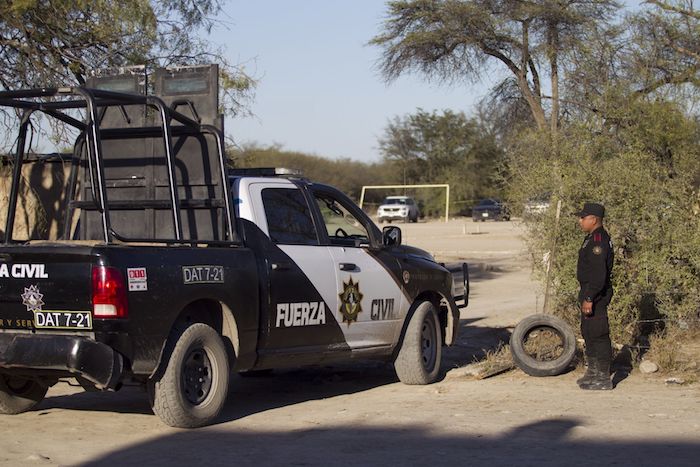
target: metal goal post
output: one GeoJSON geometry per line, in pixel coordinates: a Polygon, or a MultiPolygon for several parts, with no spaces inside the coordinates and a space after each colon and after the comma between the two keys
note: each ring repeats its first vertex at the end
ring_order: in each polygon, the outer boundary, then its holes
{"type": "Polygon", "coordinates": [[[364,186],[362,188],[359,203],[360,208],[363,208],[364,199],[366,190],[373,189],[389,189],[420,188],[444,188],[446,193],[445,202],[445,222],[448,222],[449,218],[449,206],[450,188],[449,184],[414,184],[412,185],[386,185],[364,186]]]}

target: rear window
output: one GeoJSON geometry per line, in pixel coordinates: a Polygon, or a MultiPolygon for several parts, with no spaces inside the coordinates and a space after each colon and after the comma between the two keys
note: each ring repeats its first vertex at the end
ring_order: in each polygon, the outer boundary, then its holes
{"type": "Polygon", "coordinates": [[[484,199],[478,204],[481,206],[494,205],[498,204],[498,202],[494,200],[490,199],[484,199]]]}

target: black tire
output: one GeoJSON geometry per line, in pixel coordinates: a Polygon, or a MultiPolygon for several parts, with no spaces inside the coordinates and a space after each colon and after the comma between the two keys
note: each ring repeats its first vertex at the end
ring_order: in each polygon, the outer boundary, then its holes
{"type": "Polygon", "coordinates": [[[561,374],[569,367],[575,355],[576,345],[574,332],[568,324],[562,319],[551,315],[537,314],[526,317],[516,325],[510,339],[510,349],[515,364],[527,374],[533,376],[552,376],[561,374]]]}
{"type": "Polygon", "coordinates": [[[430,384],[436,381],[438,377],[441,363],[442,335],[438,318],[434,305],[428,301],[423,301],[418,304],[407,326],[400,349],[394,362],[395,370],[400,381],[405,384],[414,385],[423,385],[430,384]]]}
{"type": "Polygon", "coordinates": [[[221,411],[227,398],[230,375],[230,370],[227,352],[221,337],[214,329],[204,323],[195,323],[180,331],[175,331],[169,346],[170,350],[166,354],[166,366],[159,379],[149,383],[148,387],[153,411],[169,426],[181,428],[194,428],[209,424],[214,421],[221,411]]]}
{"type": "Polygon", "coordinates": [[[0,374],[0,413],[5,414],[17,414],[25,412],[33,408],[43,400],[48,390],[48,386],[33,380],[4,374],[0,374]]]}

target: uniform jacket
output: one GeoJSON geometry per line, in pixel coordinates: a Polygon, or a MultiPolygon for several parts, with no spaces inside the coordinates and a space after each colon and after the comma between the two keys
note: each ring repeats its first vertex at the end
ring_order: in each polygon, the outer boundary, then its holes
{"type": "Polygon", "coordinates": [[[613,293],[611,278],[612,269],[614,258],[613,245],[610,236],[602,226],[586,236],[579,252],[577,271],[577,278],[580,284],[579,301],[590,298],[595,302],[602,302],[609,303],[613,293]]]}

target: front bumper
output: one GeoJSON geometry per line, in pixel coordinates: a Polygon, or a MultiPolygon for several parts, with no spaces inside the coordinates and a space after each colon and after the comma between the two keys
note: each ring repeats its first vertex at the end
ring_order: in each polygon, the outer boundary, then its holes
{"type": "Polygon", "coordinates": [[[47,335],[6,333],[0,335],[0,368],[13,369],[19,369],[40,372],[46,370],[66,371],[76,376],[80,376],[92,382],[100,389],[116,389],[124,370],[124,364],[122,356],[110,347],[86,337],[61,335],[47,335]]]}
{"type": "Polygon", "coordinates": [[[406,219],[409,217],[409,213],[399,212],[379,212],[378,215],[379,219],[384,220],[399,220],[406,219]]]}

